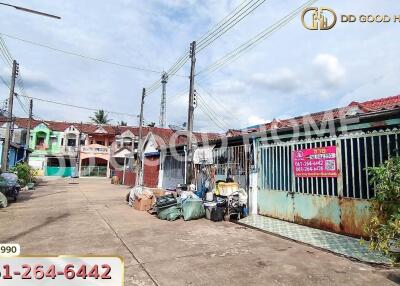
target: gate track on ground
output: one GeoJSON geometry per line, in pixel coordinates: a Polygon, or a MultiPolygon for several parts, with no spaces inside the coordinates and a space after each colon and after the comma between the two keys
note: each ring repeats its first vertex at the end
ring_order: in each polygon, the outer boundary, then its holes
{"type": "MultiPolygon", "coordinates": [[[[159,283],[156,281],[145,267],[143,263],[139,261],[139,260],[131,250],[125,242],[118,234],[116,231],[104,216],[96,209],[94,209],[99,216],[106,224],[114,234],[120,241],[131,255],[138,264],[140,267],[147,275],[156,286],[159,286],[159,283]]],[[[90,201],[87,197],[85,193],[82,191],[80,185],[78,188],[88,203],[90,203],[90,201]]]]}

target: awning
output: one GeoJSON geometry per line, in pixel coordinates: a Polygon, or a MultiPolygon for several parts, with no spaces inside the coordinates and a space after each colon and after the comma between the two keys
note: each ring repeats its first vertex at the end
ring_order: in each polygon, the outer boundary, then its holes
{"type": "Polygon", "coordinates": [[[212,151],[214,149],[215,145],[211,145],[207,146],[199,147],[194,151],[193,160],[194,164],[213,164],[213,160],[212,151]]]}

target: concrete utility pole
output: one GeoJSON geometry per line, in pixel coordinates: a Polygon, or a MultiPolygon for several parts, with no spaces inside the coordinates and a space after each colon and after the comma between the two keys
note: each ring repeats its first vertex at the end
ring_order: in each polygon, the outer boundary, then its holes
{"type": "Polygon", "coordinates": [[[8,163],[8,156],[10,143],[11,129],[12,120],[13,104],[15,85],[15,81],[18,74],[18,63],[14,60],[13,62],[12,73],[10,90],[8,104],[8,111],[7,109],[8,115],[6,129],[2,153],[1,170],[3,172],[7,171],[8,163]]]}
{"type": "Polygon", "coordinates": [[[162,86],[162,92],[161,99],[160,112],[159,125],[161,128],[165,128],[166,124],[166,86],[168,79],[168,74],[165,72],[163,72],[161,80],[162,86]]]}
{"type": "Polygon", "coordinates": [[[191,65],[190,76],[189,99],[188,113],[187,136],[187,161],[188,159],[187,165],[186,180],[187,184],[191,184],[193,177],[193,148],[192,135],[193,131],[194,109],[194,84],[195,74],[196,52],[196,43],[194,40],[190,45],[190,51],[191,65]]]}
{"type": "MultiPolygon", "coordinates": [[[[136,175],[136,186],[141,185],[142,185],[141,178],[142,169],[141,171],[142,163],[141,165],[142,154],[142,150],[143,122],[144,105],[144,101],[146,94],[146,90],[144,87],[142,91],[141,104],[140,114],[139,125],[139,138],[137,156],[136,175]]],[[[134,151],[134,147],[133,145],[133,149],[134,151]]]]}
{"type": "Polygon", "coordinates": [[[29,114],[28,125],[27,129],[26,142],[26,146],[24,152],[24,161],[26,162],[28,161],[27,150],[29,148],[30,140],[31,123],[32,119],[33,105],[33,99],[30,99],[29,114]]]}
{"type": "Polygon", "coordinates": [[[81,144],[82,130],[83,124],[81,121],[80,124],[78,136],[78,142],[76,150],[77,154],[76,158],[75,171],[75,177],[80,177],[80,156],[81,144]]]}

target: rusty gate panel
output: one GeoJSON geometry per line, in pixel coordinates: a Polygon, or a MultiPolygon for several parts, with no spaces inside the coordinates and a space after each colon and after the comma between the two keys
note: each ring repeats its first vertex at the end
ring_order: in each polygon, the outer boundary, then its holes
{"type": "Polygon", "coordinates": [[[370,202],[366,200],[359,200],[347,198],[340,198],[341,220],[341,232],[349,235],[356,236],[366,236],[363,226],[368,222],[371,215],[370,212],[370,202]]]}
{"type": "Polygon", "coordinates": [[[305,225],[330,231],[337,232],[341,232],[341,213],[339,201],[339,197],[325,196],[313,195],[307,194],[297,193],[293,194],[294,204],[294,222],[305,225]]]}
{"type": "Polygon", "coordinates": [[[258,213],[276,218],[331,231],[358,237],[365,236],[364,227],[365,223],[369,221],[370,215],[370,201],[375,195],[374,187],[371,183],[368,168],[378,166],[391,157],[400,155],[400,134],[398,129],[367,132],[357,132],[328,137],[297,140],[282,142],[275,142],[267,137],[258,139],[258,149],[257,154],[258,158],[258,213]],[[298,177],[294,176],[292,155],[295,150],[324,147],[336,146],[338,177],[334,178],[298,177]]]}
{"type": "Polygon", "coordinates": [[[293,200],[291,196],[288,192],[283,191],[269,190],[260,190],[258,193],[258,214],[264,215],[288,221],[293,222],[293,200]]]}

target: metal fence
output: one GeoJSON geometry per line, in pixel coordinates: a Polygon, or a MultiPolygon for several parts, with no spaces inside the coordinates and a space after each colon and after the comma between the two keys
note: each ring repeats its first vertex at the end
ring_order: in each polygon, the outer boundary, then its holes
{"type": "Polygon", "coordinates": [[[183,154],[175,154],[175,157],[171,154],[166,154],[168,155],[163,156],[162,160],[160,160],[160,169],[163,170],[163,174],[162,187],[166,189],[171,189],[175,188],[177,184],[181,184],[185,182],[185,159],[183,154]]]}
{"type": "Polygon", "coordinates": [[[241,187],[245,188],[247,186],[248,164],[248,151],[245,145],[239,145],[237,146],[232,146],[224,148],[217,148],[213,149],[213,161],[216,166],[216,173],[217,179],[225,179],[229,175],[234,178],[239,183],[241,187]]]}
{"type": "Polygon", "coordinates": [[[368,168],[378,166],[392,156],[400,154],[399,148],[400,144],[400,131],[396,129],[392,130],[354,133],[338,136],[285,142],[281,143],[261,143],[259,156],[260,160],[259,167],[260,176],[259,183],[260,188],[266,190],[276,190],[317,195],[334,196],[341,196],[349,198],[368,199],[374,196],[374,189],[370,183],[370,177],[368,168]],[[292,169],[293,163],[292,152],[296,150],[322,147],[337,146],[337,162],[339,171],[339,175],[335,178],[295,177],[292,169]]]}
{"type": "Polygon", "coordinates": [[[81,169],[81,176],[90,177],[106,177],[107,175],[107,166],[82,166],[81,169]]]}

